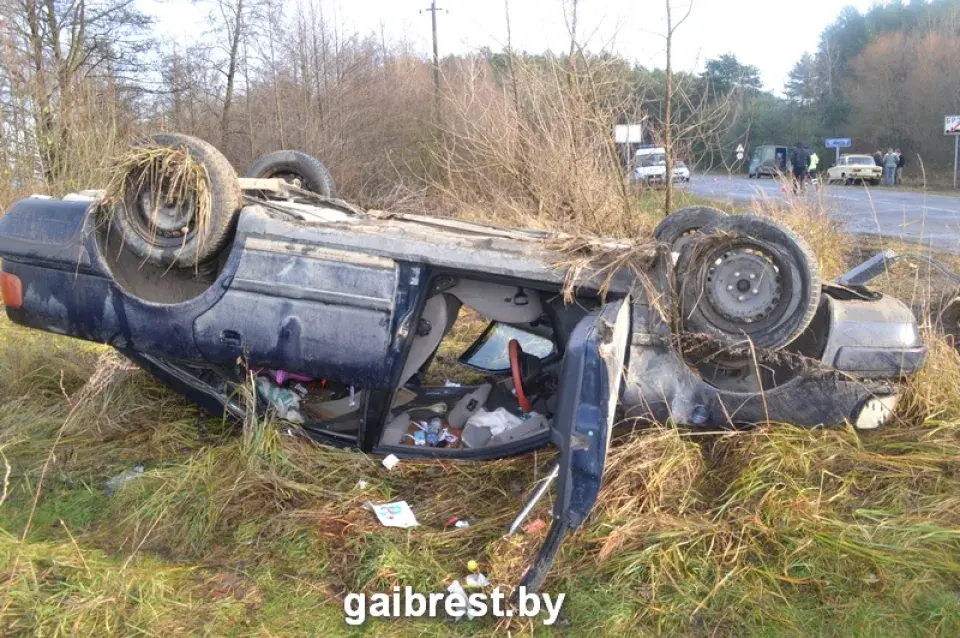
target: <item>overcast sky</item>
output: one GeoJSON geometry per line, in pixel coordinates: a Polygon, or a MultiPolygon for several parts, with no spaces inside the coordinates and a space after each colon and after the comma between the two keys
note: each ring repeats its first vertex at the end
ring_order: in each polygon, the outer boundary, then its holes
{"type": "MultiPolygon", "coordinates": [[[[879,0],[800,0],[792,3],[779,0],[693,0],[690,17],[677,31],[675,49],[675,69],[699,71],[706,60],[731,51],[743,62],[758,66],[766,87],[780,93],[789,70],[803,52],[815,50],[819,34],[838,14],[845,4],[865,11],[879,0]]],[[[645,66],[664,66],[665,0],[580,0],[578,32],[592,50],[609,49],[645,66]]],[[[426,56],[431,50],[430,13],[420,11],[428,7],[430,0],[323,0],[328,20],[335,16],[346,32],[380,32],[381,24],[388,40],[405,39],[426,56]]],[[[485,46],[498,50],[506,44],[504,0],[438,0],[438,26],[440,54],[470,52],[485,46]]],[[[533,52],[567,50],[569,39],[567,21],[571,0],[508,0],[515,48],[533,52]]],[[[158,30],[165,39],[187,44],[203,34],[203,19],[208,10],[202,1],[194,4],[187,0],[139,0],[139,7],[156,17],[158,30]]],[[[686,12],[691,0],[674,0],[674,19],[686,12]]]]}

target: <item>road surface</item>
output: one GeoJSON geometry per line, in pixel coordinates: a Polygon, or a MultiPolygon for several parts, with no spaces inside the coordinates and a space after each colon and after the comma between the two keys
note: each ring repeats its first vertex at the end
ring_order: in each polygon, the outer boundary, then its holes
{"type": "MultiPolygon", "coordinates": [[[[804,196],[814,202],[823,196],[824,205],[830,216],[842,223],[847,231],[899,239],[921,246],[960,253],[960,197],[893,190],[882,187],[830,185],[823,188],[820,193],[810,191],[804,196]]],[[[769,178],[759,180],[740,177],[697,175],[684,188],[695,195],[746,208],[759,201],[765,206],[776,206],[796,197],[791,193],[782,193],[780,182],[769,178]]]]}

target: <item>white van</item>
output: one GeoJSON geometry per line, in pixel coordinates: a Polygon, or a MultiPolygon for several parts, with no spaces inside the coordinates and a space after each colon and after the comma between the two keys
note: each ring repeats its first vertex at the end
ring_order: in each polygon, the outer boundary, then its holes
{"type": "MultiPolygon", "coordinates": [[[[649,147],[642,147],[636,151],[634,169],[632,175],[633,181],[651,184],[665,182],[666,166],[665,147],[649,147]]],[[[673,170],[673,181],[690,181],[690,171],[683,162],[675,160],[673,170]]]]}

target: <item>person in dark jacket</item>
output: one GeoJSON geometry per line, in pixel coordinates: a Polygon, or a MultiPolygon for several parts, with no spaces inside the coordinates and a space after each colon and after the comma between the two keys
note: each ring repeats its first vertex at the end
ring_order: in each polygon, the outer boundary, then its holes
{"type": "Polygon", "coordinates": [[[905,164],[905,156],[899,148],[894,152],[898,157],[898,162],[895,177],[895,183],[899,186],[902,182],[902,177],[903,171],[905,164]]]}
{"type": "Polygon", "coordinates": [[[882,152],[878,150],[874,153],[873,157],[876,165],[877,166],[882,168],[884,164],[883,161],[883,157],[884,157],[882,152]]]}
{"type": "Polygon", "coordinates": [[[794,192],[801,192],[809,168],[811,156],[809,149],[802,141],[798,141],[795,146],[791,151],[791,161],[794,180],[794,192]]]}

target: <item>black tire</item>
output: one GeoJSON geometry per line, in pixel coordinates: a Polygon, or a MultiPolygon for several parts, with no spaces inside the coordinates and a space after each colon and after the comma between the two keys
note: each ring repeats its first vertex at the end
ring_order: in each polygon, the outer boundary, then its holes
{"type": "Polygon", "coordinates": [[[335,197],[337,188],[331,174],[324,164],[315,158],[303,152],[292,150],[272,152],[256,160],[246,171],[245,177],[254,178],[271,178],[278,177],[295,184],[299,183],[299,187],[325,197],[335,197]]]}
{"type": "Polygon", "coordinates": [[[678,210],[664,218],[655,229],[653,233],[655,239],[660,243],[668,244],[672,246],[684,236],[716,223],[728,215],[725,212],[717,208],[706,206],[696,206],[678,210]]]}
{"type": "Polygon", "coordinates": [[[148,263],[163,267],[189,268],[208,261],[219,253],[228,242],[233,231],[237,215],[242,205],[242,197],[236,173],[227,159],[212,145],[200,139],[180,134],[159,134],[137,140],[135,146],[153,145],[185,150],[205,168],[208,189],[211,195],[209,218],[203,226],[195,223],[196,206],[192,198],[177,203],[164,218],[154,212],[153,194],[158,192],[158,185],[141,184],[139,188],[129,186],[122,203],[118,204],[111,219],[123,239],[124,247],[148,263]],[[181,228],[188,228],[185,235],[181,228]]]}
{"type": "Polygon", "coordinates": [[[753,215],[732,215],[703,230],[696,244],[688,248],[692,255],[681,287],[681,314],[684,330],[695,333],[706,333],[727,341],[736,342],[748,337],[757,348],[778,349],[790,344],[809,326],[819,305],[821,294],[821,277],[817,261],[806,241],[786,226],[772,219],[753,215]],[[739,272],[729,274],[724,269],[737,267],[738,262],[761,272],[753,283],[739,272]],[[750,315],[757,304],[764,304],[763,311],[750,315]],[[765,288],[763,296],[753,298],[758,292],[761,287],[765,288]],[[735,309],[725,316],[725,310],[735,309]]]}

